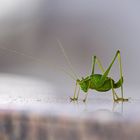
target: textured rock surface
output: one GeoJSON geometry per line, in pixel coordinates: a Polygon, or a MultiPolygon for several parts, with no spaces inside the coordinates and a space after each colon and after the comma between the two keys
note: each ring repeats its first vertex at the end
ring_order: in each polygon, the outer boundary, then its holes
{"type": "Polygon", "coordinates": [[[140,135],[139,130],[140,122],[135,123],[124,121],[116,121],[114,122],[112,121],[104,123],[93,120],[70,118],[63,115],[60,117],[45,116],[36,115],[32,113],[25,114],[23,113],[15,113],[1,112],[0,115],[0,139],[3,140],[88,140],[138,140],[140,139],[140,135]]]}

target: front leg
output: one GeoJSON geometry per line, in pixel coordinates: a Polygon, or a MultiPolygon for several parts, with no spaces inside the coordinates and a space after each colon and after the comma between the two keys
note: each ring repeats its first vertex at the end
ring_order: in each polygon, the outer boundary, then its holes
{"type": "Polygon", "coordinates": [[[78,84],[76,81],[76,85],[73,97],[70,97],[70,100],[73,101],[77,101],[78,99],[79,94],[80,90],[78,90],[78,96],[76,97],[77,90],[78,84]]]}

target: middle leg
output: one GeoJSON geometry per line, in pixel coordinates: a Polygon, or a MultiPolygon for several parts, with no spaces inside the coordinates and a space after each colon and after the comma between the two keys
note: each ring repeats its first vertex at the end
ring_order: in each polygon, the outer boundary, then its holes
{"type": "Polygon", "coordinates": [[[89,93],[86,93],[86,95],[83,101],[85,103],[87,99],[89,93]]]}
{"type": "MultiPolygon", "coordinates": [[[[84,102],[86,102],[89,92],[87,92],[85,97],[83,101],[84,102]]],[[[88,89],[89,89],[91,82],[89,82],[88,89]]]]}

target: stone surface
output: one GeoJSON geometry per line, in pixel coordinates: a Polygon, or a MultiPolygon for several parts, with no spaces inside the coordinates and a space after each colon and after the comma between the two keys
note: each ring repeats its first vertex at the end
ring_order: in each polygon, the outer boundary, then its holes
{"type": "Polygon", "coordinates": [[[5,140],[88,140],[119,140],[139,140],[140,138],[139,128],[140,122],[134,123],[126,121],[121,121],[99,122],[94,120],[84,119],[77,119],[69,117],[67,117],[63,115],[60,117],[48,116],[44,116],[36,115],[32,113],[28,114],[16,112],[8,113],[10,112],[1,112],[0,115],[0,139],[5,140]]]}
{"type": "Polygon", "coordinates": [[[129,102],[119,103],[113,103],[111,94],[96,94],[93,96],[89,96],[89,97],[86,103],[83,103],[81,95],[78,102],[70,102],[68,95],[57,94],[53,94],[53,92],[58,93],[46,82],[33,79],[32,80],[24,77],[13,76],[7,75],[9,76],[3,75],[0,81],[1,86],[0,87],[0,139],[5,140],[70,140],[115,140],[119,139],[128,140],[139,140],[140,138],[139,128],[140,122],[140,109],[139,111],[140,102],[138,94],[135,89],[135,94],[131,95],[132,91],[125,89],[126,93],[132,97],[129,102]]]}

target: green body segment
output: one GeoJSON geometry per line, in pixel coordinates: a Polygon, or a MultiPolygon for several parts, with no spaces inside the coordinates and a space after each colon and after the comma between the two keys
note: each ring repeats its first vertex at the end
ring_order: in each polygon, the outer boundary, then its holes
{"type": "Polygon", "coordinates": [[[121,80],[121,78],[116,84],[114,80],[108,77],[107,76],[103,84],[101,85],[99,84],[103,75],[99,74],[95,74],[93,75],[92,75],[82,79],[79,84],[80,84],[81,89],[85,92],[88,92],[88,89],[93,89],[97,91],[104,92],[111,90],[112,86],[111,88],[111,79],[113,83],[113,88],[118,88],[122,85],[121,80]]]}
{"type": "Polygon", "coordinates": [[[94,89],[101,92],[109,91],[111,88],[111,83],[109,78],[107,76],[104,83],[102,86],[97,86],[100,84],[98,84],[100,81],[102,77],[102,75],[98,74],[94,74],[96,75],[91,75],[90,78],[90,89],[94,89]]]}

